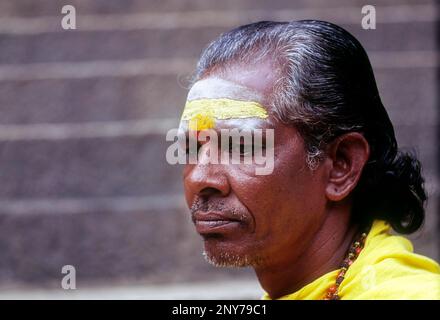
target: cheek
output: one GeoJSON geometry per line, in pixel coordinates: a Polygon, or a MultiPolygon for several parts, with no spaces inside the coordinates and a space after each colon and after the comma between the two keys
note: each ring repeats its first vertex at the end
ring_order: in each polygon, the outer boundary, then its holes
{"type": "Polygon", "coordinates": [[[248,170],[244,167],[237,167],[231,168],[230,175],[231,186],[240,202],[246,206],[253,216],[256,226],[256,233],[263,237],[285,234],[281,230],[289,230],[296,234],[309,223],[319,220],[325,207],[325,199],[323,195],[323,183],[320,170],[312,171],[306,166],[304,154],[298,154],[292,161],[292,156],[284,158],[282,153],[275,158],[275,169],[271,175],[263,176],[256,176],[251,174],[252,170],[248,170]]]}
{"type": "Polygon", "coordinates": [[[188,207],[189,209],[192,205],[196,195],[194,194],[194,190],[191,186],[191,181],[189,177],[189,176],[194,168],[195,170],[195,165],[187,164],[183,167],[182,174],[182,178],[184,193],[185,199],[188,207]]]}
{"type": "Polygon", "coordinates": [[[281,176],[283,187],[282,199],[278,200],[283,202],[283,208],[291,214],[296,224],[300,226],[309,222],[319,220],[322,216],[325,209],[326,201],[324,194],[325,185],[323,175],[320,168],[312,170],[308,167],[304,161],[300,166],[288,168],[284,168],[285,174],[281,176]]]}

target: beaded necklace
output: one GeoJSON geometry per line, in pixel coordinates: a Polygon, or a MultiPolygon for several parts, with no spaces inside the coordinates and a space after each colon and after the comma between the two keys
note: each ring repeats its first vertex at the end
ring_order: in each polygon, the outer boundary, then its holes
{"type": "Polygon", "coordinates": [[[345,278],[345,275],[348,269],[353,263],[357,258],[364,247],[365,243],[365,240],[367,236],[367,232],[366,231],[361,234],[359,238],[353,242],[349,249],[348,254],[341,264],[339,272],[336,278],[335,284],[328,288],[327,292],[323,299],[326,300],[339,300],[340,298],[338,294],[339,288],[341,284],[345,278]]]}

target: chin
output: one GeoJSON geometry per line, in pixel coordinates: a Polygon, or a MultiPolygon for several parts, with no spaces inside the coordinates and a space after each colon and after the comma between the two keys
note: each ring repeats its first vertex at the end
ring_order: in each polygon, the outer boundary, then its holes
{"type": "Polygon", "coordinates": [[[219,241],[220,240],[209,239],[205,239],[205,248],[203,254],[204,257],[207,262],[217,267],[232,267],[236,268],[251,267],[255,267],[261,265],[262,259],[256,254],[251,251],[254,251],[243,246],[236,245],[219,241]]]}

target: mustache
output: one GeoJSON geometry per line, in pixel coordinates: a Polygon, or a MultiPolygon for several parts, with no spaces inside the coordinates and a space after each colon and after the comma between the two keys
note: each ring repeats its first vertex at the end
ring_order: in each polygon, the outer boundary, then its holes
{"type": "Polygon", "coordinates": [[[232,208],[227,205],[224,200],[219,199],[219,200],[204,201],[201,197],[196,197],[193,202],[190,208],[189,208],[193,222],[195,218],[195,213],[199,211],[206,212],[214,211],[215,212],[228,212],[232,218],[236,218],[242,221],[246,219],[246,215],[235,208],[232,208]]]}
{"type": "Polygon", "coordinates": [[[223,200],[219,200],[215,202],[211,201],[205,201],[199,197],[196,197],[193,202],[190,208],[190,211],[192,216],[198,211],[208,212],[209,211],[224,211],[225,209],[225,204],[223,200]]]}

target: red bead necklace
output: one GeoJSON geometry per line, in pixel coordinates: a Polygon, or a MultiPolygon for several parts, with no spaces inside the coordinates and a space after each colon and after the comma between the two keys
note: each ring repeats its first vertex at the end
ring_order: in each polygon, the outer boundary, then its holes
{"type": "Polygon", "coordinates": [[[353,263],[357,258],[362,250],[365,244],[365,240],[367,236],[367,232],[363,232],[358,239],[353,242],[348,252],[348,254],[341,264],[339,272],[337,276],[335,284],[328,288],[326,295],[324,296],[324,300],[339,300],[340,298],[338,294],[339,288],[341,284],[345,278],[346,273],[348,269],[353,263]]]}

